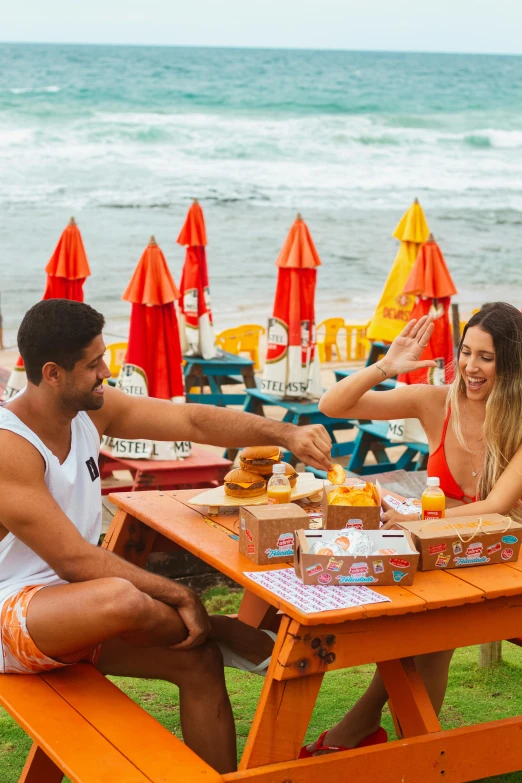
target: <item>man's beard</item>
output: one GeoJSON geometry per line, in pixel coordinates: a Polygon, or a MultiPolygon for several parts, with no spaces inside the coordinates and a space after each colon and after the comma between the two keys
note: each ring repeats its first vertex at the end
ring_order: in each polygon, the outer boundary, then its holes
{"type": "Polygon", "coordinates": [[[94,395],[94,388],[99,388],[100,384],[98,384],[89,391],[80,391],[71,384],[67,384],[62,395],[62,404],[67,408],[76,412],[98,410],[104,405],[104,395],[94,395]]]}

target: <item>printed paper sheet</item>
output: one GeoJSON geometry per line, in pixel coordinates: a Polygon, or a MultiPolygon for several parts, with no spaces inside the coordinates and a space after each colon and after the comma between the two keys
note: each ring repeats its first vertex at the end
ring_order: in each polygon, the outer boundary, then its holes
{"type": "Polygon", "coordinates": [[[311,613],[348,608],[368,604],[391,601],[389,597],[383,596],[364,586],[340,586],[324,587],[317,585],[305,585],[296,575],[292,567],[278,570],[253,572],[245,572],[246,576],[278,596],[297,607],[302,613],[311,613]]]}

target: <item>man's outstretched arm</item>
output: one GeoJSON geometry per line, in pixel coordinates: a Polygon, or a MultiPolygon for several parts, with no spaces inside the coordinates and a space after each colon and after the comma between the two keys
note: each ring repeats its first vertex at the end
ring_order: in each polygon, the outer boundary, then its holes
{"type": "Polygon", "coordinates": [[[323,425],[312,425],[300,427],[251,414],[203,404],[176,404],[151,398],[135,397],[109,387],[106,391],[104,408],[90,414],[100,433],[114,437],[165,441],[184,440],[225,447],[240,447],[252,445],[278,445],[288,450],[306,464],[324,470],[330,470],[331,439],[323,425]]]}

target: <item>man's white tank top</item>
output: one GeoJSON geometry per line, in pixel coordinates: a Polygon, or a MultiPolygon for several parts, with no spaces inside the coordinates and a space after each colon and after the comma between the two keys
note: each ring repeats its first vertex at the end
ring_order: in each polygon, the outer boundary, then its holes
{"type": "MultiPolygon", "coordinates": [[[[60,464],[59,460],[45,445],[36,434],[8,409],[0,406],[0,429],[8,430],[26,439],[39,451],[45,462],[45,483],[50,493],[62,510],[79,531],[83,538],[96,545],[101,531],[102,505],[98,461],[100,445],[99,433],[86,412],[80,412],[71,422],[71,449],[64,463],[60,464]]],[[[5,601],[25,586],[41,584],[51,585],[64,583],[44,560],[12,534],[8,533],[0,542],[0,615],[5,601]]],[[[3,660],[0,625],[0,672],[3,672],[3,660]]],[[[23,507],[23,497],[19,502],[23,507]]]]}

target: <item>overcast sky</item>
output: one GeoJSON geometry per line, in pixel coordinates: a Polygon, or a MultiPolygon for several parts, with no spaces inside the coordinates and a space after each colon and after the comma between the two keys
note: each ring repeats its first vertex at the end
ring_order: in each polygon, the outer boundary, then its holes
{"type": "Polygon", "coordinates": [[[87,0],[22,0],[18,2],[2,1],[1,8],[0,41],[112,43],[179,45],[270,47],[502,53],[522,54],[522,0],[87,0]]]}

